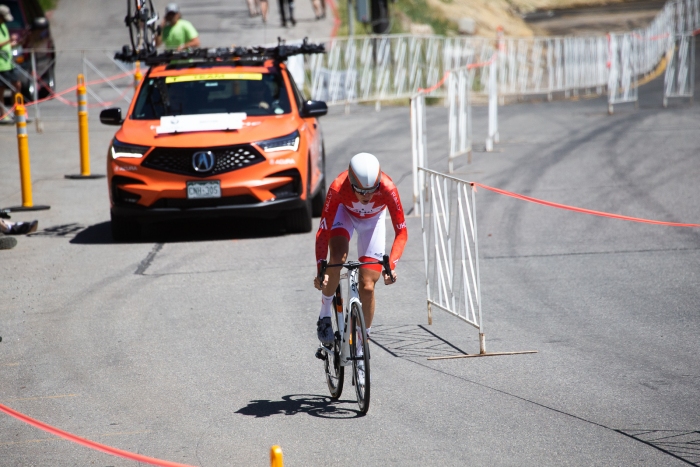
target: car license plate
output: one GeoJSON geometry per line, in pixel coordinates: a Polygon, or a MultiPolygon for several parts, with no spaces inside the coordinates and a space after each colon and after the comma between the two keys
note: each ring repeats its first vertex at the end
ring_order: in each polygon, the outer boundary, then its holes
{"type": "Polygon", "coordinates": [[[197,181],[187,182],[187,198],[190,199],[213,198],[220,198],[221,196],[220,181],[197,181]]]}

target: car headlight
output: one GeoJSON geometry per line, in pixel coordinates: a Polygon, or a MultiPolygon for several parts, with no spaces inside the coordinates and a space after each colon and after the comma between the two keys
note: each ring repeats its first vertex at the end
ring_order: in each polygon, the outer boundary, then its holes
{"type": "Polygon", "coordinates": [[[141,158],[151,147],[145,146],[140,146],[136,145],[126,144],[114,139],[111,148],[111,154],[113,159],[126,158],[141,158]]]}
{"type": "Polygon", "coordinates": [[[281,137],[263,141],[256,144],[266,152],[287,151],[289,150],[294,151],[298,150],[300,138],[299,133],[300,132],[296,131],[291,134],[281,137]]]}

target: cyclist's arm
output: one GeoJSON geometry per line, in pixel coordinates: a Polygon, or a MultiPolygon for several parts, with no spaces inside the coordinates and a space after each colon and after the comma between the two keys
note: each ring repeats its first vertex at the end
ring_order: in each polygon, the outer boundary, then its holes
{"type": "Polygon", "coordinates": [[[408,237],[404,213],[399,196],[398,191],[394,185],[389,192],[389,200],[387,204],[395,233],[395,237],[390,254],[390,262],[392,270],[396,268],[396,264],[402,255],[408,237]]]}
{"type": "Polygon", "coordinates": [[[317,267],[319,267],[320,261],[327,258],[329,241],[333,224],[338,207],[340,203],[339,187],[335,181],[329,189],[326,197],[319,227],[316,237],[316,255],[317,267]]]}

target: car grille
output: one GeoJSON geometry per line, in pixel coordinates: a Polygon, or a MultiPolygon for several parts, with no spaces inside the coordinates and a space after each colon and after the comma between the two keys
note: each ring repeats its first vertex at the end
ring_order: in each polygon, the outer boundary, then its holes
{"type": "Polygon", "coordinates": [[[177,148],[155,148],[142,163],[142,167],[173,173],[204,178],[233,171],[260,163],[266,160],[252,145],[246,144],[226,147],[189,149],[177,148]],[[211,150],[215,157],[214,167],[209,172],[199,172],[194,169],[193,162],[193,157],[196,152],[211,150]]]}

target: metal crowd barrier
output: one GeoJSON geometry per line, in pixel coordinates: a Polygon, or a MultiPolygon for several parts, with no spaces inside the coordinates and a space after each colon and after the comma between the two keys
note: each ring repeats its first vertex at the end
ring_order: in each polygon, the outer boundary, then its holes
{"type": "MultiPolygon", "coordinates": [[[[566,97],[583,91],[607,94],[610,112],[615,104],[637,101],[636,87],[639,80],[657,69],[673,44],[675,36],[696,32],[700,27],[700,0],[669,0],[648,27],[626,33],[601,36],[490,39],[471,37],[449,38],[437,36],[389,35],[357,38],[338,38],[327,41],[327,54],[308,57],[304,64],[304,85],[314,99],[326,100],[331,105],[412,97],[418,89],[432,87],[447,71],[486,61],[498,50],[497,71],[499,93],[500,97],[544,94],[551,100],[553,93],[563,92],[566,97]]],[[[472,92],[484,94],[489,93],[490,68],[479,68],[474,71],[472,92]]],[[[449,82],[432,90],[430,96],[445,97],[448,93],[449,82]]]]}
{"type": "Polygon", "coordinates": [[[663,106],[667,107],[669,98],[689,98],[692,103],[694,92],[695,64],[695,38],[693,35],[685,34],[673,37],[673,46],[668,50],[667,59],[667,67],[665,71],[664,82],[664,89],[663,106]]]}
{"type": "Polygon", "coordinates": [[[470,91],[472,87],[474,72],[466,68],[463,68],[450,72],[448,79],[448,91],[449,121],[448,125],[449,133],[448,173],[454,172],[454,159],[465,154],[468,156],[468,162],[471,163],[472,153],[472,136],[471,113],[470,91]]]}
{"type": "Polygon", "coordinates": [[[470,183],[420,167],[419,172],[425,176],[425,183],[420,185],[420,211],[423,241],[428,315],[429,324],[432,324],[432,312],[433,306],[457,317],[479,330],[480,354],[486,354],[482,315],[477,226],[475,206],[475,192],[470,183]]]}
{"type": "Polygon", "coordinates": [[[455,158],[467,154],[467,162],[471,163],[473,144],[471,105],[471,94],[476,86],[474,77],[478,74],[487,80],[485,87],[489,97],[489,113],[488,134],[485,145],[488,152],[492,151],[494,143],[498,143],[498,88],[496,78],[497,74],[497,54],[494,54],[488,62],[474,63],[461,68],[447,71],[442,80],[429,89],[419,89],[410,99],[411,110],[410,115],[412,144],[413,202],[414,210],[417,205],[421,185],[424,183],[423,174],[417,169],[428,168],[426,119],[425,110],[425,98],[445,83],[447,87],[448,121],[448,172],[453,174],[455,158]]]}
{"type": "Polygon", "coordinates": [[[613,114],[613,105],[628,102],[637,102],[638,98],[638,88],[635,84],[637,72],[639,68],[639,56],[637,52],[638,43],[631,34],[609,34],[610,46],[608,86],[608,110],[609,114],[613,114]]]}
{"type": "MultiPolygon", "coordinates": [[[[324,100],[330,105],[409,98],[419,89],[433,86],[449,70],[478,62],[493,54],[492,40],[484,38],[449,38],[441,36],[401,35],[368,36],[359,38],[336,38],[328,41],[326,54],[305,57],[305,71],[304,86],[310,93],[313,99],[324,100]]],[[[429,96],[446,96],[446,86],[440,86],[432,91],[429,96]]]]}
{"type": "Polygon", "coordinates": [[[85,78],[90,107],[98,106],[103,107],[120,104],[130,104],[133,93],[133,79],[134,65],[117,61],[113,58],[115,51],[110,49],[24,49],[15,68],[20,76],[28,103],[27,107],[31,107],[37,128],[40,132],[42,119],[65,119],[65,105],[77,107],[78,103],[73,98],[75,88],[76,76],[81,73],[85,78]]]}
{"type": "Polygon", "coordinates": [[[424,183],[424,174],[418,170],[419,167],[424,168],[428,168],[427,153],[427,139],[426,126],[425,103],[425,95],[422,93],[418,93],[411,98],[411,108],[410,113],[411,117],[412,155],[413,193],[413,210],[415,211],[420,193],[420,188],[424,183]]]}

